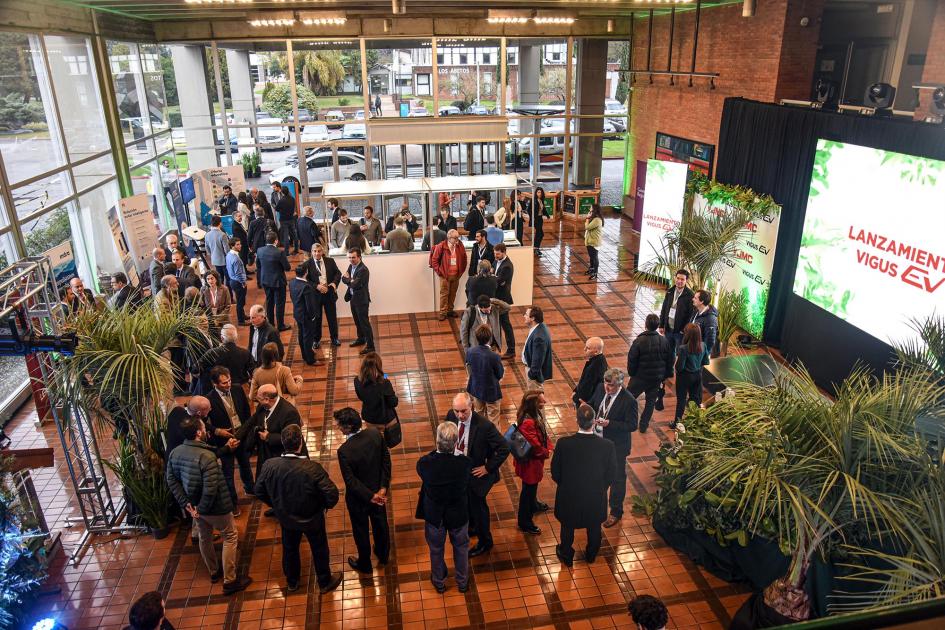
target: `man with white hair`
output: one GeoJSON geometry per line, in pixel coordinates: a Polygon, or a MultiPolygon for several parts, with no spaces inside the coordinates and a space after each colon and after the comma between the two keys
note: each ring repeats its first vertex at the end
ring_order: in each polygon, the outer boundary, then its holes
{"type": "Polygon", "coordinates": [[[279,350],[280,362],[284,356],[284,347],[278,332],[272,324],[267,320],[265,310],[263,306],[255,303],[250,309],[250,323],[251,323],[248,349],[254,361],[258,363],[262,360],[262,349],[265,344],[271,342],[276,344],[279,350]]]}
{"type": "Polygon", "coordinates": [[[439,321],[445,320],[448,316],[455,317],[453,308],[460,279],[467,268],[467,256],[465,248],[459,241],[459,232],[454,229],[447,232],[447,239],[434,247],[430,257],[430,265],[439,278],[439,321]]]}
{"type": "Polygon", "coordinates": [[[453,453],[470,458],[471,474],[468,487],[469,520],[478,537],[477,545],[469,552],[471,558],[488,552],[494,545],[490,527],[490,510],[487,500],[488,494],[494,484],[499,481],[499,470],[510,453],[510,448],[496,426],[480,413],[473,411],[471,396],[466,392],[460,392],[453,398],[452,407],[447,415],[445,424],[455,424],[457,428],[457,442],[453,453]]]}
{"type": "Polygon", "coordinates": [[[233,324],[226,324],[221,328],[220,335],[222,344],[207,351],[201,361],[202,370],[209,374],[210,369],[217,366],[226,367],[229,371],[233,384],[239,386],[249,382],[256,367],[256,363],[249,351],[238,345],[238,330],[233,324]]]}
{"type": "Polygon", "coordinates": [[[631,449],[631,433],[638,428],[638,407],[636,399],[624,388],[625,373],[618,368],[610,368],[603,375],[603,382],[599,385],[587,404],[596,412],[595,429],[597,434],[614,444],[616,459],[616,468],[609,484],[609,498],[610,514],[602,525],[606,528],[616,525],[622,517],[624,499],[626,495],[626,461],[631,449]]]}
{"type": "Polygon", "coordinates": [[[591,337],[586,340],[584,347],[584,354],[586,361],[579,381],[572,394],[572,400],[577,408],[582,403],[588,402],[602,380],[604,373],[608,368],[607,360],[603,353],[604,349],[603,340],[599,337],[591,337]]]}
{"type": "Polygon", "coordinates": [[[299,249],[306,253],[311,251],[312,246],[322,240],[321,228],[314,219],[314,210],[311,206],[307,205],[302,208],[302,215],[298,220],[298,231],[299,249]]]}
{"type": "Polygon", "coordinates": [[[468,588],[469,516],[467,500],[467,490],[473,463],[464,455],[454,455],[460,435],[457,425],[447,420],[438,426],[436,432],[436,450],[421,457],[416,466],[422,485],[416,516],[425,521],[425,538],[430,551],[431,581],[438,593],[445,593],[447,572],[444,556],[445,540],[449,534],[455,565],[455,576],[458,589],[463,594],[468,588]]]}

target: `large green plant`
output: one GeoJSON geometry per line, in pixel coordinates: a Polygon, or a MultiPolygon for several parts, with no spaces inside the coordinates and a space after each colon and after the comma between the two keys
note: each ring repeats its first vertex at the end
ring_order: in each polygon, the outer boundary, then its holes
{"type": "Polygon", "coordinates": [[[744,321],[747,308],[747,298],[746,293],[724,290],[719,293],[718,306],[718,338],[721,349],[721,355],[726,356],[728,352],[728,346],[730,341],[744,321]]]}
{"type": "Polygon", "coordinates": [[[682,268],[690,270],[690,285],[696,288],[711,288],[717,284],[725,267],[734,263],[738,252],[750,236],[750,231],[746,226],[751,222],[779,212],[779,208],[769,196],[759,195],[747,188],[722,184],[697,174],[687,185],[686,199],[680,224],[664,236],[661,246],[650,261],[637,271],[638,278],[644,280],[656,276],[667,276],[682,268]],[[716,211],[707,211],[694,205],[695,195],[703,197],[716,211]]]}
{"type": "MultiPolygon", "coordinates": [[[[155,449],[149,448],[143,452],[137,448],[131,440],[120,437],[117,452],[114,460],[105,463],[115,474],[133,500],[146,524],[153,529],[161,529],[168,525],[168,508],[171,498],[171,493],[165,481],[163,462],[155,453],[155,449]]],[[[157,436],[149,436],[149,442],[152,446],[157,436]]]]}
{"type": "Polygon", "coordinates": [[[844,543],[874,548],[876,542],[893,546],[907,538],[912,509],[911,488],[926,486],[932,470],[931,460],[914,431],[915,417],[933,407],[939,393],[936,384],[924,374],[907,370],[877,378],[859,369],[839,386],[834,401],[823,397],[808,374],[778,376],[772,387],[733,384],[734,394],[704,411],[691,408],[684,418],[683,444],[672,447],[662,468],[661,491],[653,508],[658,516],[676,507],[684,511],[675,524],[681,529],[687,519],[722,541],[742,541],[748,534],[773,538],[791,559],[789,572],[766,589],[764,601],[787,618],[807,619],[811,607],[803,587],[809,565],[817,555],[827,558],[844,543]]]}

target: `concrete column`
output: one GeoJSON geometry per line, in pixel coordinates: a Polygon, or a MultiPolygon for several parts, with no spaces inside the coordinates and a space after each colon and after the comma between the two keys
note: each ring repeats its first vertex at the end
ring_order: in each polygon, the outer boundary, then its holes
{"type": "Polygon", "coordinates": [[[253,129],[237,128],[237,135],[241,138],[255,137],[254,131],[256,122],[255,115],[255,105],[252,79],[250,69],[249,52],[245,50],[225,49],[232,106],[231,110],[234,114],[237,125],[253,125],[253,129]]]}
{"type": "Polygon", "coordinates": [[[213,123],[211,104],[207,92],[207,87],[204,48],[200,46],[187,46],[173,45],[171,49],[177,84],[182,124],[186,139],[190,170],[195,171],[218,166],[213,132],[210,128],[213,123]]]}
{"type": "MultiPolygon", "coordinates": [[[[602,39],[581,39],[576,42],[577,48],[577,64],[575,113],[580,116],[592,115],[601,116],[604,112],[608,42],[602,39]]],[[[576,189],[593,187],[594,179],[601,175],[602,143],[603,137],[586,137],[576,136],[573,169],[571,175],[572,184],[576,189]]],[[[577,118],[575,125],[575,133],[601,133],[603,129],[603,118],[577,118]]]]}
{"type": "MultiPolygon", "coordinates": [[[[518,92],[520,107],[526,108],[538,105],[540,96],[539,81],[542,46],[519,46],[518,92]]],[[[530,168],[530,178],[533,182],[537,182],[540,169],[540,155],[538,151],[538,142],[534,138],[530,142],[531,155],[530,168]]],[[[520,133],[525,134],[531,134],[537,132],[541,123],[537,120],[521,120],[520,125],[520,133]]]]}

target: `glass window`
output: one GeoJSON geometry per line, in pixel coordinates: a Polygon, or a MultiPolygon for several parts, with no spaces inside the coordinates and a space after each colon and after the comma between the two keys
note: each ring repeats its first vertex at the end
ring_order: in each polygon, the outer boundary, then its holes
{"type": "Polygon", "coordinates": [[[485,115],[494,113],[498,105],[499,95],[493,78],[501,71],[496,62],[500,44],[499,40],[489,40],[485,38],[439,38],[436,45],[443,48],[448,57],[452,57],[457,62],[438,69],[439,86],[439,115],[485,115]]]}
{"type": "Polygon", "coordinates": [[[383,117],[418,117],[433,116],[434,99],[427,95],[420,93],[421,86],[415,77],[424,74],[432,74],[432,41],[428,39],[422,40],[370,40],[366,42],[369,56],[377,61],[369,70],[371,106],[380,104],[380,113],[375,110],[374,114],[383,117]]]}
{"type": "Polygon", "coordinates": [[[57,125],[55,112],[43,61],[42,48],[38,36],[0,31],[0,63],[4,64],[0,75],[0,127],[0,150],[4,158],[8,178],[11,184],[30,178],[64,164],[65,158],[57,125]]]}
{"type": "Polygon", "coordinates": [[[80,196],[76,204],[70,204],[70,216],[74,234],[80,235],[74,241],[83,254],[76,256],[77,265],[80,276],[88,283],[97,282],[98,278],[121,270],[121,263],[108,220],[109,210],[117,205],[120,197],[117,183],[113,181],[80,196]]]}
{"type": "Polygon", "coordinates": [[[63,199],[72,193],[68,173],[64,170],[25,185],[12,189],[13,196],[17,217],[21,219],[30,215],[44,208],[55,206],[63,199]]]}
{"type": "Polygon", "coordinates": [[[149,117],[147,115],[147,100],[143,77],[141,71],[137,45],[132,43],[108,41],[107,46],[119,116],[125,142],[129,143],[151,133],[149,117]],[[144,111],[141,105],[145,104],[144,111]]]}
{"type": "Polygon", "coordinates": [[[165,93],[164,76],[161,53],[157,44],[140,44],[139,48],[144,90],[146,97],[146,102],[152,133],[167,129],[169,125],[168,111],[165,93]]]}
{"type": "Polygon", "coordinates": [[[54,87],[59,113],[70,161],[74,162],[84,158],[110,149],[98,84],[96,78],[90,42],[88,38],[73,36],[45,36],[45,40],[51,80],[54,87]]]}
{"type": "Polygon", "coordinates": [[[112,154],[108,154],[73,168],[73,175],[77,191],[82,191],[95,185],[115,175],[115,168],[112,154]]]}

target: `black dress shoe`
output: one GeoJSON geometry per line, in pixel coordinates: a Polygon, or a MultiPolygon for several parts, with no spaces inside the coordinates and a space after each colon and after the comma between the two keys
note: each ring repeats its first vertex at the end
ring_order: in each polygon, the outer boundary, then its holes
{"type": "Polygon", "coordinates": [[[356,557],[352,556],[348,556],[347,561],[348,565],[354,570],[361,573],[372,573],[372,568],[368,568],[366,569],[360,566],[356,557]]]}
{"type": "Polygon", "coordinates": [[[218,583],[223,577],[223,572],[222,568],[217,571],[218,572],[211,574],[210,579],[211,583],[218,583]]]}
{"type": "Polygon", "coordinates": [[[365,345],[366,341],[361,339],[356,339],[349,344],[350,347],[354,347],[358,346],[365,345]]]}
{"type": "Polygon", "coordinates": [[[375,348],[371,347],[363,347],[359,352],[360,355],[365,355],[372,352],[375,352],[375,348]]]}
{"type": "Polygon", "coordinates": [[[319,341],[317,341],[313,343],[313,349],[319,349],[321,346],[321,342],[319,341]]]}
{"type": "Polygon", "coordinates": [[[535,505],[535,512],[546,512],[550,510],[550,506],[543,502],[536,500],[535,505]]]}
{"type": "Polygon", "coordinates": [[[288,593],[293,593],[298,591],[300,587],[301,586],[298,583],[294,584],[287,584],[286,591],[288,593]]]}
{"type": "Polygon", "coordinates": [[[247,576],[244,576],[231,583],[224,583],[223,588],[223,595],[231,595],[246,589],[253,581],[251,577],[247,576]]]}
{"type": "Polygon", "coordinates": [[[573,559],[566,557],[561,551],[558,545],[556,545],[555,550],[556,555],[559,560],[565,565],[569,567],[573,567],[573,559]]]}
{"type": "Polygon", "coordinates": [[[478,544],[469,550],[468,555],[471,558],[479,556],[484,554],[490,551],[493,545],[482,545],[478,544]]]}
{"type": "Polygon", "coordinates": [[[324,594],[330,592],[337,588],[341,582],[343,577],[342,573],[339,572],[332,575],[331,579],[324,585],[319,585],[319,593],[324,594]]]}
{"type": "Polygon", "coordinates": [[[528,526],[519,526],[519,530],[527,534],[536,535],[541,534],[541,529],[533,524],[528,526]]]}
{"type": "Polygon", "coordinates": [[[331,343],[331,345],[336,347],[341,345],[341,344],[340,340],[336,339],[333,339],[331,343]]]}

